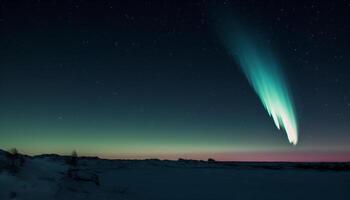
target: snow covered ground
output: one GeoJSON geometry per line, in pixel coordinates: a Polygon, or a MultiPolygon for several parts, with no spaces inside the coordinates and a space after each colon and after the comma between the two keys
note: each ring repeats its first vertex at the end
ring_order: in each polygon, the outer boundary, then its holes
{"type": "Polygon", "coordinates": [[[50,199],[74,200],[87,199],[93,199],[102,200],[106,199],[153,200],[200,200],[267,199],[271,200],[306,199],[350,199],[350,172],[348,163],[340,166],[333,164],[307,164],[299,165],[284,163],[216,163],[189,161],[170,161],[148,160],[137,161],[117,160],[113,161],[90,158],[79,159],[74,176],[68,176],[67,172],[70,168],[63,157],[55,156],[26,157],[24,165],[15,174],[6,169],[7,158],[4,153],[0,153],[0,200],[13,199],[31,200],[50,199]]]}

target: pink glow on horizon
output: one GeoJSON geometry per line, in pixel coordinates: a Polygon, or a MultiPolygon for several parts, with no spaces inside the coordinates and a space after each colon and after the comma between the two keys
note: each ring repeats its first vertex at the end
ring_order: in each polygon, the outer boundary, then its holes
{"type": "Polygon", "coordinates": [[[132,155],[120,155],[122,154],[114,155],[99,155],[104,158],[115,159],[145,159],[154,158],[163,159],[176,160],[180,158],[188,159],[203,160],[207,160],[208,158],[212,158],[218,161],[242,161],[273,162],[350,162],[350,152],[233,152],[211,153],[206,153],[190,153],[168,154],[132,155]]]}
{"type": "Polygon", "coordinates": [[[285,161],[290,162],[350,162],[350,152],[281,152],[255,152],[250,153],[244,152],[246,153],[237,153],[239,154],[227,153],[217,154],[216,157],[217,160],[226,161],[234,160],[241,161],[261,161],[276,162],[281,161],[281,162],[285,161]]]}

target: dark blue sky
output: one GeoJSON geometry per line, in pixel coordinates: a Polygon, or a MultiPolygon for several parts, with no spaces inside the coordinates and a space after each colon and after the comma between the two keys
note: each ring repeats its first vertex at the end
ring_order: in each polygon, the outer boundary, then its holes
{"type": "Polygon", "coordinates": [[[271,1],[130,1],[126,3],[110,1],[46,1],[1,1],[0,34],[0,148],[6,149],[16,147],[29,154],[48,153],[67,153],[74,149],[83,154],[117,158],[122,157],[139,158],[150,157],[173,158],[181,157],[200,158],[213,157],[230,160],[240,159],[253,160],[349,160],[350,142],[350,57],[349,37],[350,1],[311,1],[307,2],[271,1]],[[233,13],[237,20],[248,21],[255,25],[253,29],[264,34],[273,47],[280,61],[292,95],[299,127],[299,143],[295,146],[290,145],[283,131],[278,131],[235,61],[226,51],[217,33],[216,22],[224,19],[222,13],[233,13]]]}

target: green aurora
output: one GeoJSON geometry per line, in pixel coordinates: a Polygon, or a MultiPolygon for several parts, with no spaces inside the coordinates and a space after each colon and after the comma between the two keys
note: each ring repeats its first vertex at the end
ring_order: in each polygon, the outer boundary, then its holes
{"type": "Polygon", "coordinates": [[[268,113],[273,119],[275,124],[278,129],[283,128],[286,132],[290,143],[296,145],[298,141],[297,123],[294,108],[289,90],[280,68],[279,64],[276,60],[268,45],[260,45],[262,40],[250,36],[246,33],[241,32],[234,34],[228,34],[224,41],[230,54],[238,61],[240,67],[251,85],[257,94],[268,113]]]}

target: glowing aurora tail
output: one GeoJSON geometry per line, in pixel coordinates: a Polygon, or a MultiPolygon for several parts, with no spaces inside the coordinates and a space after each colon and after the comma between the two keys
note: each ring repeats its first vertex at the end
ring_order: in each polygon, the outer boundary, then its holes
{"type": "Polygon", "coordinates": [[[250,84],[258,95],[265,108],[273,119],[275,124],[278,129],[284,129],[286,132],[290,143],[296,145],[298,141],[297,123],[293,105],[292,103],[287,85],[278,64],[269,48],[265,46],[259,49],[258,42],[253,40],[253,38],[249,38],[245,33],[237,36],[234,41],[228,42],[230,44],[228,48],[231,54],[235,57],[248,80],[250,84]]]}

